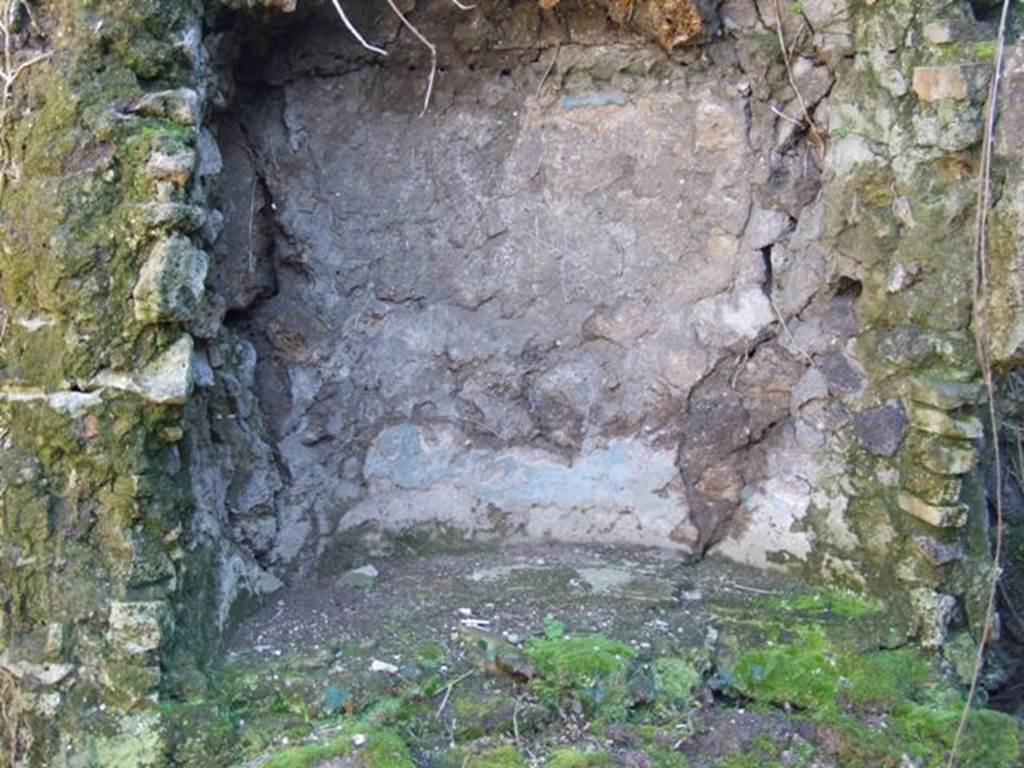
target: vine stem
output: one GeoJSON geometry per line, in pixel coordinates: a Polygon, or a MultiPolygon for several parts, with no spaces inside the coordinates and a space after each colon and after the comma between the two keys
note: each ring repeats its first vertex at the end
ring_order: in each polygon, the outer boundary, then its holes
{"type": "Polygon", "coordinates": [[[994,376],[990,357],[988,327],[988,311],[985,302],[988,285],[987,242],[987,230],[989,210],[991,203],[991,170],[1000,85],[1004,57],[1007,25],[1011,0],[1003,0],[998,33],[998,40],[993,73],[987,100],[984,137],[978,183],[972,273],[973,317],[976,352],[982,371],[987,397],[987,408],[992,436],[995,479],[995,494],[996,522],[995,541],[985,614],[970,685],[947,762],[947,768],[954,768],[958,749],[967,725],[984,664],[985,649],[990,639],[1000,578],[1004,526],[1002,458],[1000,445],[994,376]]]}

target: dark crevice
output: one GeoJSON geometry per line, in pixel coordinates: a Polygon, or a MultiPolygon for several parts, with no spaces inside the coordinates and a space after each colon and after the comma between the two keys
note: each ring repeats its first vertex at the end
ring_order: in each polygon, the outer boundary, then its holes
{"type": "Polygon", "coordinates": [[[845,275],[839,277],[835,284],[834,292],[834,296],[855,299],[859,298],[863,291],[863,283],[859,280],[845,275]]]}
{"type": "Polygon", "coordinates": [[[773,245],[764,246],[760,251],[764,270],[763,275],[762,290],[767,297],[771,298],[773,289],[773,272],[772,257],[773,245]]]}

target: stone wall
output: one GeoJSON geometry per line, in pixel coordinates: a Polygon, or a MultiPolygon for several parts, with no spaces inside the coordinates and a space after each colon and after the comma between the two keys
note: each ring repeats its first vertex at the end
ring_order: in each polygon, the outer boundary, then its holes
{"type": "MultiPolygon", "coordinates": [[[[672,546],[690,558],[717,554],[872,591],[909,619],[905,635],[934,646],[980,621],[989,550],[978,379],[971,328],[971,239],[978,151],[992,31],[959,2],[814,2],[784,22],[787,39],[799,40],[792,73],[827,142],[810,140],[776,42],[771,2],[696,3],[701,29],[682,41],[691,16],[662,19],[654,2],[622,29],[601,5],[509,3],[466,15],[443,3],[410,11],[439,46],[440,71],[431,109],[418,119],[426,60],[394,20],[370,4],[352,10],[361,25],[392,51],[385,64],[352,44],[327,6],[274,2],[241,13],[179,0],[53,0],[20,19],[18,45],[53,52],[19,78],[7,138],[12,160],[0,205],[0,588],[0,674],[14,683],[19,716],[3,730],[4,746],[32,765],[162,765],[157,698],[202,691],[201,667],[234,609],[352,543],[427,525],[481,538],[550,537],[672,546]]],[[[993,228],[993,353],[1005,367],[1020,362],[1020,283],[1017,100],[1005,100],[993,228]]],[[[1019,54],[1013,53],[1006,83],[1019,90],[1019,54]]]]}
{"type": "Polygon", "coordinates": [[[187,326],[202,297],[207,260],[190,239],[205,215],[204,201],[191,188],[197,134],[204,110],[200,9],[187,2],[65,0],[17,9],[15,49],[20,61],[39,51],[52,54],[21,73],[5,143],[12,149],[0,210],[1,355],[0,360],[0,594],[0,669],[17,687],[6,702],[1,754],[29,765],[157,765],[161,761],[154,706],[163,683],[181,598],[188,584],[205,590],[210,577],[191,571],[200,543],[194,536],[180,446],[184,433],[182,407],[192,391],[193,339],[187,326]]]}

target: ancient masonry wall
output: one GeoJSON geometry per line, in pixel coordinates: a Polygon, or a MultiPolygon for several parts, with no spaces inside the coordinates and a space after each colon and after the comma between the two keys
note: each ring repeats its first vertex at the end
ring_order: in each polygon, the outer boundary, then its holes
{"type": "MultiPolygon", "coordinates": [[[[185,0],[56,0],[37,3],[18,29],[21,45],[51,52],[19,78],[5,139],[12,152],[0,203],[0,683],[19,715],[0,737],[32,765],[162,765],[158,699],[164,693],[202,690],[201,663],[241,598],[266,593],[340,522],[296,518],[298,506],[280,503],[288,477],[277,462],[255,382],[257,347],[224,313],[248,310],[256,297],[232,299],[222,238],[224,217],[208,196],[231,151],[206,128],[216,107],[227,107],[211,58],[218,41],[204,38],[204,7],[185,0]],[[258,494],[236,475],[240,467],[264,477],[258,494]],[[307,535],[269,556],[286,531],[307,535]]],[[[784,510],[785,526],[758,530],[789,492],[766,484],[739,500],[727,478],[732,453],[707,466],[699,449],[716,442],[712,428],[689,456],[681,449],[665,478],[691,484],[693,507],[744,501],[748,524],[718,537],[723,554],[750,560],[743,543],[781,535],[783,542],[756,555],[764,562],[873,592],[908,618],[902,634],[932,645],[980,620],[989,526],[979,458],[985,445],[971,319],[971,236],[981,112],[993,48],[988,28],[973,22],[967,3],[899,0],[884,3],[831,1],[805,4],[806,20],[786,19],[791,38],[809,27],[817,50],[810,69],[825,65],[836,82],[816,99],[815,119],[828,132],[819,190],[767,243],[771,283],[764,294],[763,273],[743,287],[772,300],[751,339],[740,328],[737,349],[766,331],[766,366],[789,392],[773,406],[817,468],[816,482],[784,510]],[[828,336],[812,325],[839,321],[842,332],[828,336]]],[[[1000,127],[994,237],[993,352],[1003,366],[1019,364],[1024,346],[1024,200],[1020,193],[1024,98],[1010,98],[1000,127]]],[[[700,3],[706,45],[735,46],[747,120],[791,148],[802,145],[770,107],[797,108],[773,40],[772,2],[700,3]]],[[[760,412],[765,389],[744,384],[743,371],[725,367],[700,373],[682,396],[688,417],[703,411],[712,427],[721,415],[760,412]]],[[[1024,97],[1024,55],[1012,55],[1006,86],[1024,97]]],[[[713,327],[737,297],[726,291],[708,309],[713,327]]],[[[763,174],[792,172],[787,159],[808,154],[782,152],[763,174]]],[[[594,338],[613,336],[619,317],[592,322],[594,338]]],[[[394,466],[370,457],[366,464],[383,481],[394,466]]],[[[378,455],[403,433],[381,431],[378,455]]],[[[653,22],[653,37],[681,31],[653,22]]],[[[267,3],[270,13],[294,10],[293,4],[267,3]]],[[[703,552],[697,524],[690,551],[703,552]]]]}

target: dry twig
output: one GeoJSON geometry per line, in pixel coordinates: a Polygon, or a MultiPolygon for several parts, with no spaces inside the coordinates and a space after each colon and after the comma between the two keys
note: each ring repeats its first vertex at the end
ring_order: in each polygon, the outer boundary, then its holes
{"type": "Polygon", "coordinates": [[[799,345],[791,332],[785,319],[769,292],[768,299],[770,304],[788,340],[799,355],[805,359],[809,366],[814,367],[814,362],[810,355],[799,345]]]}
{"type": "Polygon", "coordinates": [[[783,24],[783,14],[780,0],[772,0],[776,24],[776,32],[783,57],[789,83],[795,94],[804,116],[806,123],[815,143],[819,148],[823,161],[827,142],[825,134],[818,125],[811,114],[803,95],[796,82],[792,66],[792,52],[787,45],[783,24]]]}
{"type": "Polygon", "coordinates": [[[561,45],[561,41],[559,41],[556,46],[552,57],[539,82],[536,90],[535,97],[539,98],[542,92],[544,86],[547,80],[555,66],[560,52],[561,45]]]}
{"type": "Polygon", "coordinates": [[[735,589],[741,591],[749,592],[754,594],[772,596],[782,594],[772,590],[767,590],[749,586],[734,582],[728,582],[727,586],[735,589]]]}
{"type": "Polygon", "coordinates": [[[954,768],[958,749],[966,727],[981,675],[986,647],[990,638],[1000,577],[1004,521],[1002,459],[1000,446],[994,375],[989,354],[988,311],[985,302],[988,287],[987,244],[987,230],[989,210],[991,203],[991,170],[996,119],[1003,62],[1005,54],[1005,42],[1010,0],[1003,0],[998,35],[997,49],[986,109],[985,127],[978,183],[972,275],[973,317],[976,352],[981,368],[987,395],[987,406],[993,443],[996,525],[994,550],[986,609],[969,691],[963,708],[947,763],[947,768],[954,768]]]}
{"type": "Polygon", "coordinates": [[[470,670],[449,682],[445,689],[445,693],[436,713],[436,719],[440,719],[446,707],[454,688],[461,682],[474,674],[474,670],[470,670]]]}
{"type": "Polygon", "coordinates": [[[521,698],[517,698],[515,702],[512,717],[513,733],[516,746],[521,749],[521,741],[518,723],[518,713],[521,703],[521,698]]]}

